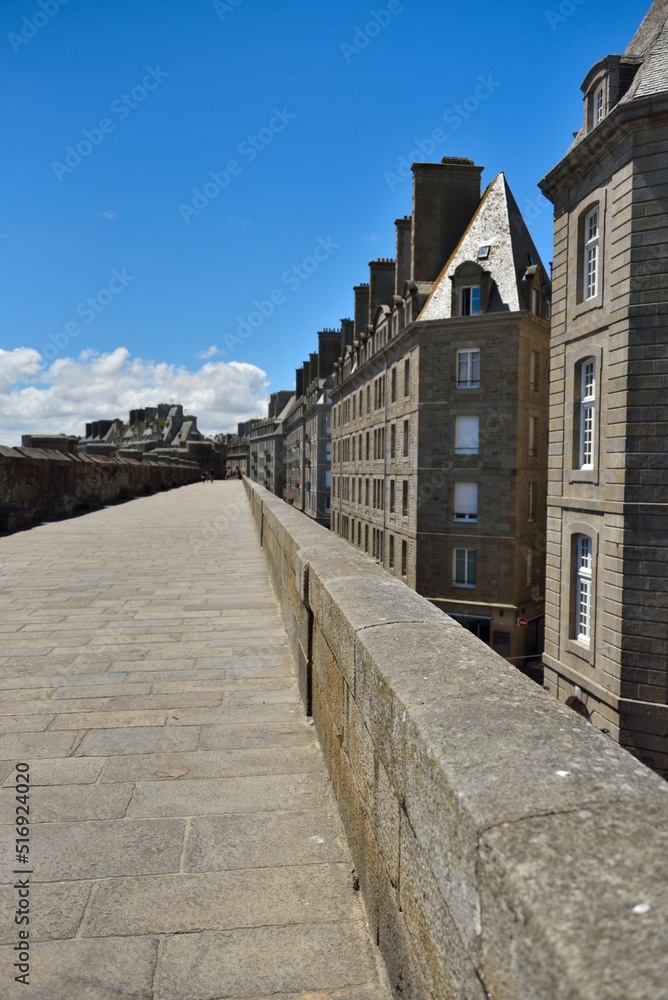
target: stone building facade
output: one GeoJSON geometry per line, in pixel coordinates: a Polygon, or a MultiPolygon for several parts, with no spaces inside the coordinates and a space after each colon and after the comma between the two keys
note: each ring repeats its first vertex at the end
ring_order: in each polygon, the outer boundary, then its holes
{"type": "Polygon", "coordinates": [[[336,330],[328,329],[318,332],[318,352],[310,356],[296,372],[294,403],[285,420],[285,478],[284,499],[319,523],[329,527],[331,507],[331,469],[332,449],[331,426],[331,391],[333,383],[333,368],[346,342],[352,335],[352,321],[343,319],[341,328],[336,330]]]}
{"type": "Polygon", "coordinates": [[[271,394],[268,409],[268,418],[251,421],[249,429],[249,479],[259,483],[277,495],[281,496],[284,488],[284,420],[290,408],[294,396],[288,389],[271,394]]]}
{"type": "Polygon", "coordinates": [[[396,222],[397,260],[371,261],[369,283],[356,286],[354,340],[338,364],[333,391],[333,530],[365,552],[522,668],[538,658],[542,645],[545,511],[550,282],[502,173],[480,198],[480,168],[467,160],[448,158],[440,164],[414,164],[413,214],[396,222]]]}
{"type": "Polygon", "coordinates": [[[540,184],[555,207],[554,315],[553,323],[548,509],[545,679],[553,693],[585,715],[646,762],[668,775],[668,274],[668,0],[656,0],[624,54],[607,56],[594,65],[583,82],[584,122],[567,154],[540,184]]]}

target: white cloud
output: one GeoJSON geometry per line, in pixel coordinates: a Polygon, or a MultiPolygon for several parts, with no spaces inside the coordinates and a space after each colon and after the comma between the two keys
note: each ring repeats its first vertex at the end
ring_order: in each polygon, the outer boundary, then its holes
{"type": "Polygon", "coordinates": [[[207,359],[215,356],[219,354],[219,349],[216,345],[212,345],[206,349],[196,354],[196,357],[202,359],[207,359]]]}
{"type": "Polygon", "coordinates": [[[20,444],[21,435],[33,433],[84,435],[86,422],[102,418],[127,418],[129,410],[164,402],[182,403],[186,411],[198,416],[198,427],[206,434],[235,431],[237,423],[266,411],[268,381],[265,372],[252,364],[237,362],[207,362],[195,371],[179,366],[132,357],[124,346],[105,355],[87,349],[76,358],[60,358],[46,366],[38,352],[28,348],[0,352],[0,444],[14,446],[20,444]]]}

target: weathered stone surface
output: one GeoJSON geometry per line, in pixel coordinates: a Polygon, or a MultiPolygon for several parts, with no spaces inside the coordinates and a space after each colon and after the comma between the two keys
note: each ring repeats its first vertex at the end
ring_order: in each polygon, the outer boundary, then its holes
{"type": "MultiPolygon", "coordinates": [[[[152,982],[157,959],[158,939],[118,939],[108,938],[95,940],[49,941],[36,944],[32,957],[29,996],[38,1000],[116,1000],[120,997],[136,1000],[153,1000],[152,982]]],[[[12,983],[14,975],[15,952],[8,946],[0,949],[0,980],[4,983],[12,983]]],[[[11,998],[23,996],[17,991],[24,988],[17,985],[11,998]]]]}
{"type": "Polygon", "coordinates": [[[275,747],[258,749],[197,751],[188,753],[147,754],[119,756],[108,759],[100,776],[100,782],[129,781],[146,781],[214,778],[250,775],[314,771],[326,778],[321,755],[312,743],[296,747],[275,747]]]}
{"type": "Polygon", "coordinates": [[[276,865],[312,865],[324,862],[349,862],[349,855],[338,816],[324,807],[317,811],[236,814],[211,817],[194,818],[189,827],[183,866],[185,871],[210,871],[268,867],[276,865]]]}
{"type": "Polygon", "coordinates": [[[349,865],[319,865],[303,867],[282,866],[242,870],[143,877],[136,879],[118,879],[95,887],[82,927],[83,936],[101,936],[190,933],[196,931],[310,923],[326,923],[356,918],[357,909],[348,877],[349,865]]]}
{"type": "Polygon", "coordinates": [[[168,728],[162,727],[143,727],[94,730],[86,735],[76,751],[78,756],[107,756],[156,752],[186,751],[196,749],[198,744],[198,731],[190,727],[179,727],[173,726],[168,728]]]}
{"type": "MultiPolygon", "coordinates": [[[[30,925],[30,940],[36,942],[48,940],[73,938],[79,928],[91,890],[91,883],[86,882],[66,883],[50,883],[34,882],[31,887],[30,902],[34,917],[30,925]]],[[[15,944],[17,940],[17,933],[20,928],[14,921],[17,902],[16,891],[12,885],[2,885],[0,889],[0,944],[15,944]]]]}
{"type": "Polygon", "coordinates": [[[231,749],[291,746],[304,746],[310,743],[312,735],[306,725],[274,723],[255,724],[247,723],[243,725],[214,725],[202,727],[201,748],[206,750],[213,749],[231,749]]]}
{"type": "Polygon", "coordinates": [[[257,812],[266,810],[303,809],[311,802],[323,799],[322,780],[308,772],[303,774],[279,774],[195,780],[181,779],[175,784],[162,781],[140,783],[127,814],[132,817],[145,817],[171,815],[193,816],[200,815],[214,815],[224,813],[257,812]]]}
{"type": "Polygon", "coordinates": [[[224,933],[207,932],[195,935],[170,937],[165,944],[158,967],[156,1000],[214,1000],[221,997],[252,997],[276,991],[306,993],[340,987],[342,993],[374,980],[376,974],[370,946],[363,925],[351,921],[324,925],[304,924],[284,927],[241,929],[224,933]]]}
{"type": "MultiPolygon", "coordinates": [[[[40,881],[50,882],[172,872],[179,871],[185,828],[185,819],[166,818],[159,820],[117,820],[62,823],[56,822],[35,824],[31,831],[31,856],[40,861],[34,877],[40,881]]],[[[13,827],[4,826],[0,828],[1,843],[9,843],[15,831],[13,827]]],[[[13,877],[6,872],[0,874],[0,882],[9,883],[13,877]]]]}

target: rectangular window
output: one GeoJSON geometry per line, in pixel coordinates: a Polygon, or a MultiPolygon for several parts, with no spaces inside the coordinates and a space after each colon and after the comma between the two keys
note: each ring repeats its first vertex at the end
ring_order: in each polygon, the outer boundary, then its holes
{"type": "Polygon", "coordinates": [[[528,441],[528,455],[534,457],[537,455],[536,444],[536,416],[529,416],[528,441]]]}
{"type": "Polygon", "coordinates": [[[604,114],[604,89],[602,84],[595,92],[593,103],[593,125],[596,126],[602,121],[604,114]]]}
{"type": "Polygon", "coordinates": [[[530,353],[530,361],[529,384],[531,389],[535,391],[539,391],[539,370],[540,366],[539,361],[539,352],[531,350],[530,353]]]}
{"type": "Polygon", "coordinates": [[[356,479],[352,478],[351,485],[351,502],[354,503],[355,501],[355,480],[356,479]]]}
{"type": "Polygon", "coordinates": [[[368,508],[369,506],[369,480],[368,477],[365,481],[365,504],[368,508]]]}
{"type": "Polygon", "coordinates": [[[391,479],[390,484],[389,505],[389,512],[394,514],[395,510],[395,481],[391,479]]]}
{"type": "Polygon", "coordinates": [[[402,516],[407,517],[408,515],[408,494],[409,496],[408,487],[408,480],[403,480],[402,485],[402,516]]]}
{"type": "Polygon", "coordinates": [[[370,458],[370,433],[368,430],[366,433],[366,442],[365,455],[367,462],[370,458]]]}
{"type": "Polygon", "coordinates": [[[371,408],[370,385],[367,385],[366,390],[366,410],[367,414],[370,413],[371,408]]]}
{"type": "Polygon", "coordinates": [[[593,469],[594,461],[594,432],[596,392],[595,359],[588,359],[582,363],[581,376],[580,436],[580,469],[593,469]]]}
{"type": "Polygon", "coordinates": [[[475,522],[478,518],[478,484],[467,482],[456,482],[454,492],[454,520],[475,522]]]}
{"type": "Polygon", "coordinates": [[[410,360],[406,359],[404,363],[404,395],[405,397],[410,395],[410,360]]]}
{"type": "Polygon", "coordinates": [[[364,535],[364,550],[367,554],[369,550],[369,526],[365,524],[364,535]]]}
{"type": "Polygon", "coordinates": [[[528,496],[527,500],[528,506],[528,521],[534,521],[536,513],[536,492],[537,486],[536,482],[529,482],[528,487],[528,496]]]}
{"type": "Polygon", "coordinates": [[[403,540],[402,542],[401,567],[401,573],[402,577],[407,577],[407,541],[403,540]]]}
{"type": "Polygon", "coordinates": [[[396,456],[396,425],[392,423],[390,430],[390,456],[393,460],[396,456]]]}
{"type": "Polygon", "coordinates": [[[459,455],[477,455],[479,452],[479,416],[457,416],[455,420],[455,453],[459,455]]]}
{"type": "Polygon", "coordinates": [[[394,548],[395,540],[393,535],[389,535],[389,551],[388,558],[389,568],[394,569],[394,548]]]}
{"type": "Polygon", "coordinates": [[[454,554],[453,581],[456,586],[474,588],[477,582],[477,551],[466,549],[455,549],[454,554]]]}
{"type": "Polygon", "coordinates": [[[460,291],[460,314],[463,316],[478,315],[480,312],[480,286],[463,286],[460,291]]]}
{"type": "Polygon", "coordinates": [[[597,207],[585,218],[584,245],[584,278],[585,300],[589,300],[598,296],[599,274],[599,211],[597,207]]]}
{"type": "Polygon", "coordinates": [[[468,349],[457,351],[457,389],[476,388],[480,386],[480,349],[468,349]]]}
{"type": "Polygon", "coordinates": [[[589,644],[591,635],[592,567],[592,539],[584,534],[577,537],[576,565],[577,569],[576,590],[576,638],[589,644]]]}
{"type": "Polygon", "coordinates": [[[396,401],[397,387],[397,368],[396,366],[392,368],[391,379],[391,401],[394,402],[396,401]]]}
{"type": "Polygon", "coordinates": [[[409,420],[403,420],[403,457],[408,457],[409,453],[410,431],[409,420]]]}

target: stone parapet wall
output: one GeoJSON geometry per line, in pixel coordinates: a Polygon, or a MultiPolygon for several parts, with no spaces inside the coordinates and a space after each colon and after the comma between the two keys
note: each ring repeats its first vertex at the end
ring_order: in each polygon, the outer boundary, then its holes
{"type": "Polygon", "coordinates": [[[44,518],[73,515],[105,504],[178,486],[199,480],[200,472],[197,464],[183,460],[129,459],[82,455],[72,455],[32,448],[17,449],[0,446],[0,531],[11,531],[24,527],[44,518]]]}
{"type": "Polygon", "coordinates": [[[668,993],[668,786],[612,741],[521,674],[472,635],[358,551],[249,480],[245,483],[297,662],[301,695],[314,719],[340,809],[370,921],[397,997],[421,1000],[657,1000],[668,993]]]}

